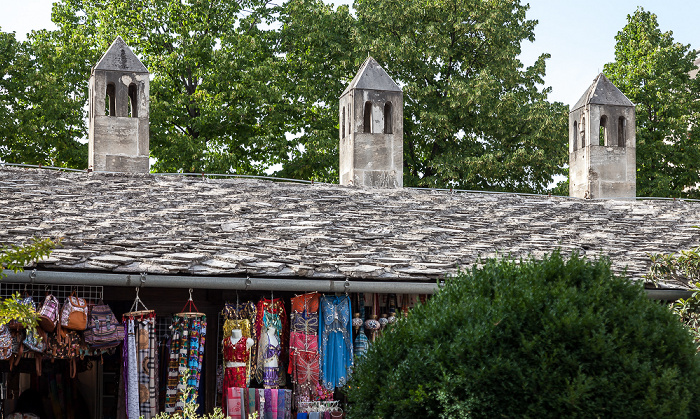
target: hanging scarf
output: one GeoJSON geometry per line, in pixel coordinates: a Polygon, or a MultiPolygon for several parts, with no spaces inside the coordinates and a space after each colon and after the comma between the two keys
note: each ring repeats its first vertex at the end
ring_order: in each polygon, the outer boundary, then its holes
{"type": "Polygon", "coordinates": [[[127,343],[126,347],[127,355],[127,363],[126,370],[127,378],[126,382],[127,408],[127,415],[128,419],[138,419],[140,415],[139,402],[138,379],[138,366],[136,350],[136,341],[133,318],[126,321],[127,325],[127,343]]]}

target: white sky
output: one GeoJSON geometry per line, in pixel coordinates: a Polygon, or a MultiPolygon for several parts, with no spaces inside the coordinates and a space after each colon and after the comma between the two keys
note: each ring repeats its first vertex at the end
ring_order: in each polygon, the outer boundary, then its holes
{"type": "MultiPolygon", "coordinates": [[[[549,98],[570,105],[575,103],[606,63],[614,59],[615,34],[626,24],[626,15],[634,12],[639,5],[656,14],[662,31],[672,30],[676,41],[691,45],[694,49],[700,49],[700,0],[588,0],[584,2],[565,0],[533,0],[527,18],[538,20],[535,43],[524,43],[521,58],[525,65],[531,65],[539,54],[547,52],[553,56],[547,62],[545,85],[554,88],[549,98]]],[[[20,39],[25,39],[25,34],[34,29],[55,28],[50,19],[52,0],[0,0],[0,28],[4,31],[15,31],[20,39]]],[[[352,3],[346,0],[334,3],[352,3]]]]}

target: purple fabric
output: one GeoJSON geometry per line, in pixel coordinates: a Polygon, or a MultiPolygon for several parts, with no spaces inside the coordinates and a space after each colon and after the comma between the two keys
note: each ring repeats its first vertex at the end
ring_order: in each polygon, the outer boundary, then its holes
{"type": "Polygon", "coordinates": [[[278,367],[264,367],[264,377],[263,384],[270,387],[278,385],[279,371],[278,367]]]}

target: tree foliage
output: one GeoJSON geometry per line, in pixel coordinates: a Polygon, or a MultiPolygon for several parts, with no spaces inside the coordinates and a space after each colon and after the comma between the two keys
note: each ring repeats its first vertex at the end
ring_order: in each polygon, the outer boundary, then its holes
{"type": "MultiPolygon", "coordinates": [[[[25,48],[40,47],[41,54],[27,54],[45,61],[43,75],[55,79],[41,90],[49,97],[64,98],[66,114],[51,120],[69,123],[74,138],[85,138],[85,123],[74,118],[83,116],[90,68],[119,34],[153,74],[150,86],[151,155],[155,160],[154,171],[215,172],[257,174],[273,172],[281,176],[338,182],[338,98],[368,54],[373,54],[404,89],[404,185],[431,186],[535,192],[543,192],[556,174],[563,174],[566,157],[566,109],[562,104],[547,102],[548,89],[542,89],[546,53],[527,69],[518,59],[521,43],[533,40],[536,21],[525,18],[528,6],[517,0],[486,2],[474,0],[451,0],[444,2],[357,1],[354,15],[347,6],[334,7],[319,0],[291,0],[277,5],[264,0],[227,1],[223,0],[135,0],[127,2],[106,2],[99,0],[61,0],[55,3],[52,18],[59,31],[38,33],[25,48]]],[[[84,154],[53,159],[69,166],[85,165],[84,154]]],[[[66,146],[51,136],[41,135],[26,138],[27,145],[41,137],[61,150],[66,146]]],[[[9,160],[30,162],[14,154],[9,160]]],[[[27,119],[17,114],[15,121],[27,119]]],[[[13,137],[12,144],[23,144],[13,137]]]]}
{"type": "Polygon", "coordinates": [[[419,306],[376,341],[356,368],[349,384],[350,417],[396,418],[415,417],[467,417],[476,418],[509,417],[533,418],[550,417],[696,417],[700,411],[698,392],[700,365],[691,337],[668,309],[649,300],[640,284],[612,274],[608,260],[588,261],[575,255],[567,259],[556,253],[539,261],[490,260],[448,281],[445,288],[424,305],[419,306]]]}
{"type": "Polygon", "coordinates": [[[260,173],[276,161],[281,149],[286,151],[284,109],[278,109],[283,92],[270,83],[270,62],[274,57],[272,30],[261,29],[269,22],[275,9],[265,1],[249,0],[238,2],[227,1],[138,0],[127,2],[105,2],[97,0],[63,0],[56,5],[53,18],[61,31],[85,40],[91,50],[104,52],[116,37],[121,36],[140,58],[152,76],[150,87],[151,156],[156,159],[154,170],[163,172],[260,173]]]}
{"type": "Polygon", "coordinates": [[[689,47],[674,41],[672,31],[662,32],[659,27],[656,15],[640,7],[632,14],[627,16],[628,24],[616,35],[615,61],[604,66],[605,75],[636,105],[637,196],[684,197],[699,197],[700,193],[698,189],[700,166],[700,78],[690,79],[689,72],[695,68],[694,61],[698,53],[689,47]]]}
{"type": "Polygon", "coordinates": [[[0,160],[18,163],[38,164],[77,168],[85,168],[87,164],[87,153],[84,104],[87,97],[86,73],[73,72],[79,64],[80,48],[63,48],[56,43],[62,34],[54,32],[38,31],[30,34],[27,41],[17,41],[13,33],[0,32],[0,160]]]}
{"type": "Polygon", "coordinates": [[[522,42],[533,41],[536,21],[525,18],[528,7],[517,0],[486,2],[475,0],[457,0],[444,2],[404,1],[399,4],[391,0],[358,0],[356,4],[359,26],[360,48],[375,56],[404,89],[404,185],[442,187],[450,185],[461,188],[535,192],[544,192],[555,174],[562,174],[567,144],[567,108],[561,104],[546,102],[548,89],[540,90],[537,85],[543,83],[547,54],[543,54],[532,66],[525,69],[518,58],[522,42]]]}
{"type": "MultiPolygon", "coordinates": [[[[42,239],[34,238],[31,243],[22,245],[9,245],[0,248],[0,268],[11,270],[16,273],[24,270],[24,267],[30,263],[50,255],[54,248],[61,243],[48,239],[42,239]]],[[[4,273],[0,270],[0,279],[5,277],[4,273]]]]}

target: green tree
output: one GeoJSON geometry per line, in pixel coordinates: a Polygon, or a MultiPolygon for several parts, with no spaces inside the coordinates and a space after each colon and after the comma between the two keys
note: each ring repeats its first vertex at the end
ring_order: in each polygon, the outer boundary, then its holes
{"type": "Polygon", "coordinates": [[[518,58],[522,41],[534,41],[534,28],[537,22],[526,18],[527,5],[515,0],[488,2],[473,0],[434,1],[410,0],[399,2],[391,0],[359,0],[355,3],[358,19],[358,49],[373,55],[404,90],[404,184],[410,186],[446,187],[531,192],[544,192],[555,174],[563,174],[567,151],[567,109],[562,103],[551,103],[546,100],[549,89],[539,90],[537,86],[543,83],[547,54],[543,54],[532,66],[524,69],[518,58]]]}
{"type": "Polygon", "coordinates": [[[356,367],[347,389],[351,406],[349,417],[395,418],[416,417],[524,418],[661,417],[697,417],[700,410],[700,361],[689,333],[667,308],[648,299],[641,284],[612,274],[608,260],[587,261],[575,255],[567,259],[556,253],[539,261],[490,260],[448,281],[445,287],[425,304],[419,306],[376,341],[356,367]]]}
{"type": "Polygon", "coordinates": [[[615,61],[604,66],[605,75],[636,105],[637,196],[684,197],[700,197],[697,185],[700,180],[700,78],[690,79],[689,72],[695,68],[693,63],[698,53],[689,47],[674,41],[672,31],[662,32],[659,28],[656,15],[640,7],[632,14],[627,17],[628,23],[616,36],[615,61]]]}
{"type": "Polygon", "coordinates": [[[78,73],[73,71],[79,64],[80,48],[58,48],[55,40],[62,35],[56,32],[40,31],[30,33],[28,40],[24,42],[17,41],[13,33],[0,32],[0,136],[0,160],[18,163],[38,164],[77,168],[85,168],[87,164],[87,153],[84,104],[87,96],[86,76],[90,72],[78,73]]]}
{"type": "Polygon", "coordinates": [[[294,139],[289,146],[287,156],[280,156],[281,169],[276,173],[280,176],[302,179],[314,179],[337,184],[339,165],[338,99],[358,68],[362,58],[355,47],[356,35],[356,20],[346,6],[333,7],[320,0],[290,0],[281,8],[279,17],[280,27],[276,49],[281,58],[277,63],[275,82],[284,93],[288,111],[289,132],[294,139]]]}
{"type": "MultiPolygon", "coordinates": [[[[271,23],[277,8],[262,0],[250,0],[235,2],[220,0],[183,1],[179,0],[137,0],[126,2],[106,2],[95,0],[63,0],[55,5],[52,19],[66,36],[60,44],[65,49],[78,41],[90,51],[103,53],[117,36],[121,36],[141,59],[152,75],[150,86],[150,141],[151,155],[156,161],[153,171],[184,172],[261,173],[275,163],[289,147],[285,137],[286,127],[281,91],[271,82],[271,61],[275,61],[273,29],[264,29],[271,23]]],[[[90,68],[84,66],[80,73],[90,68]]]]}

